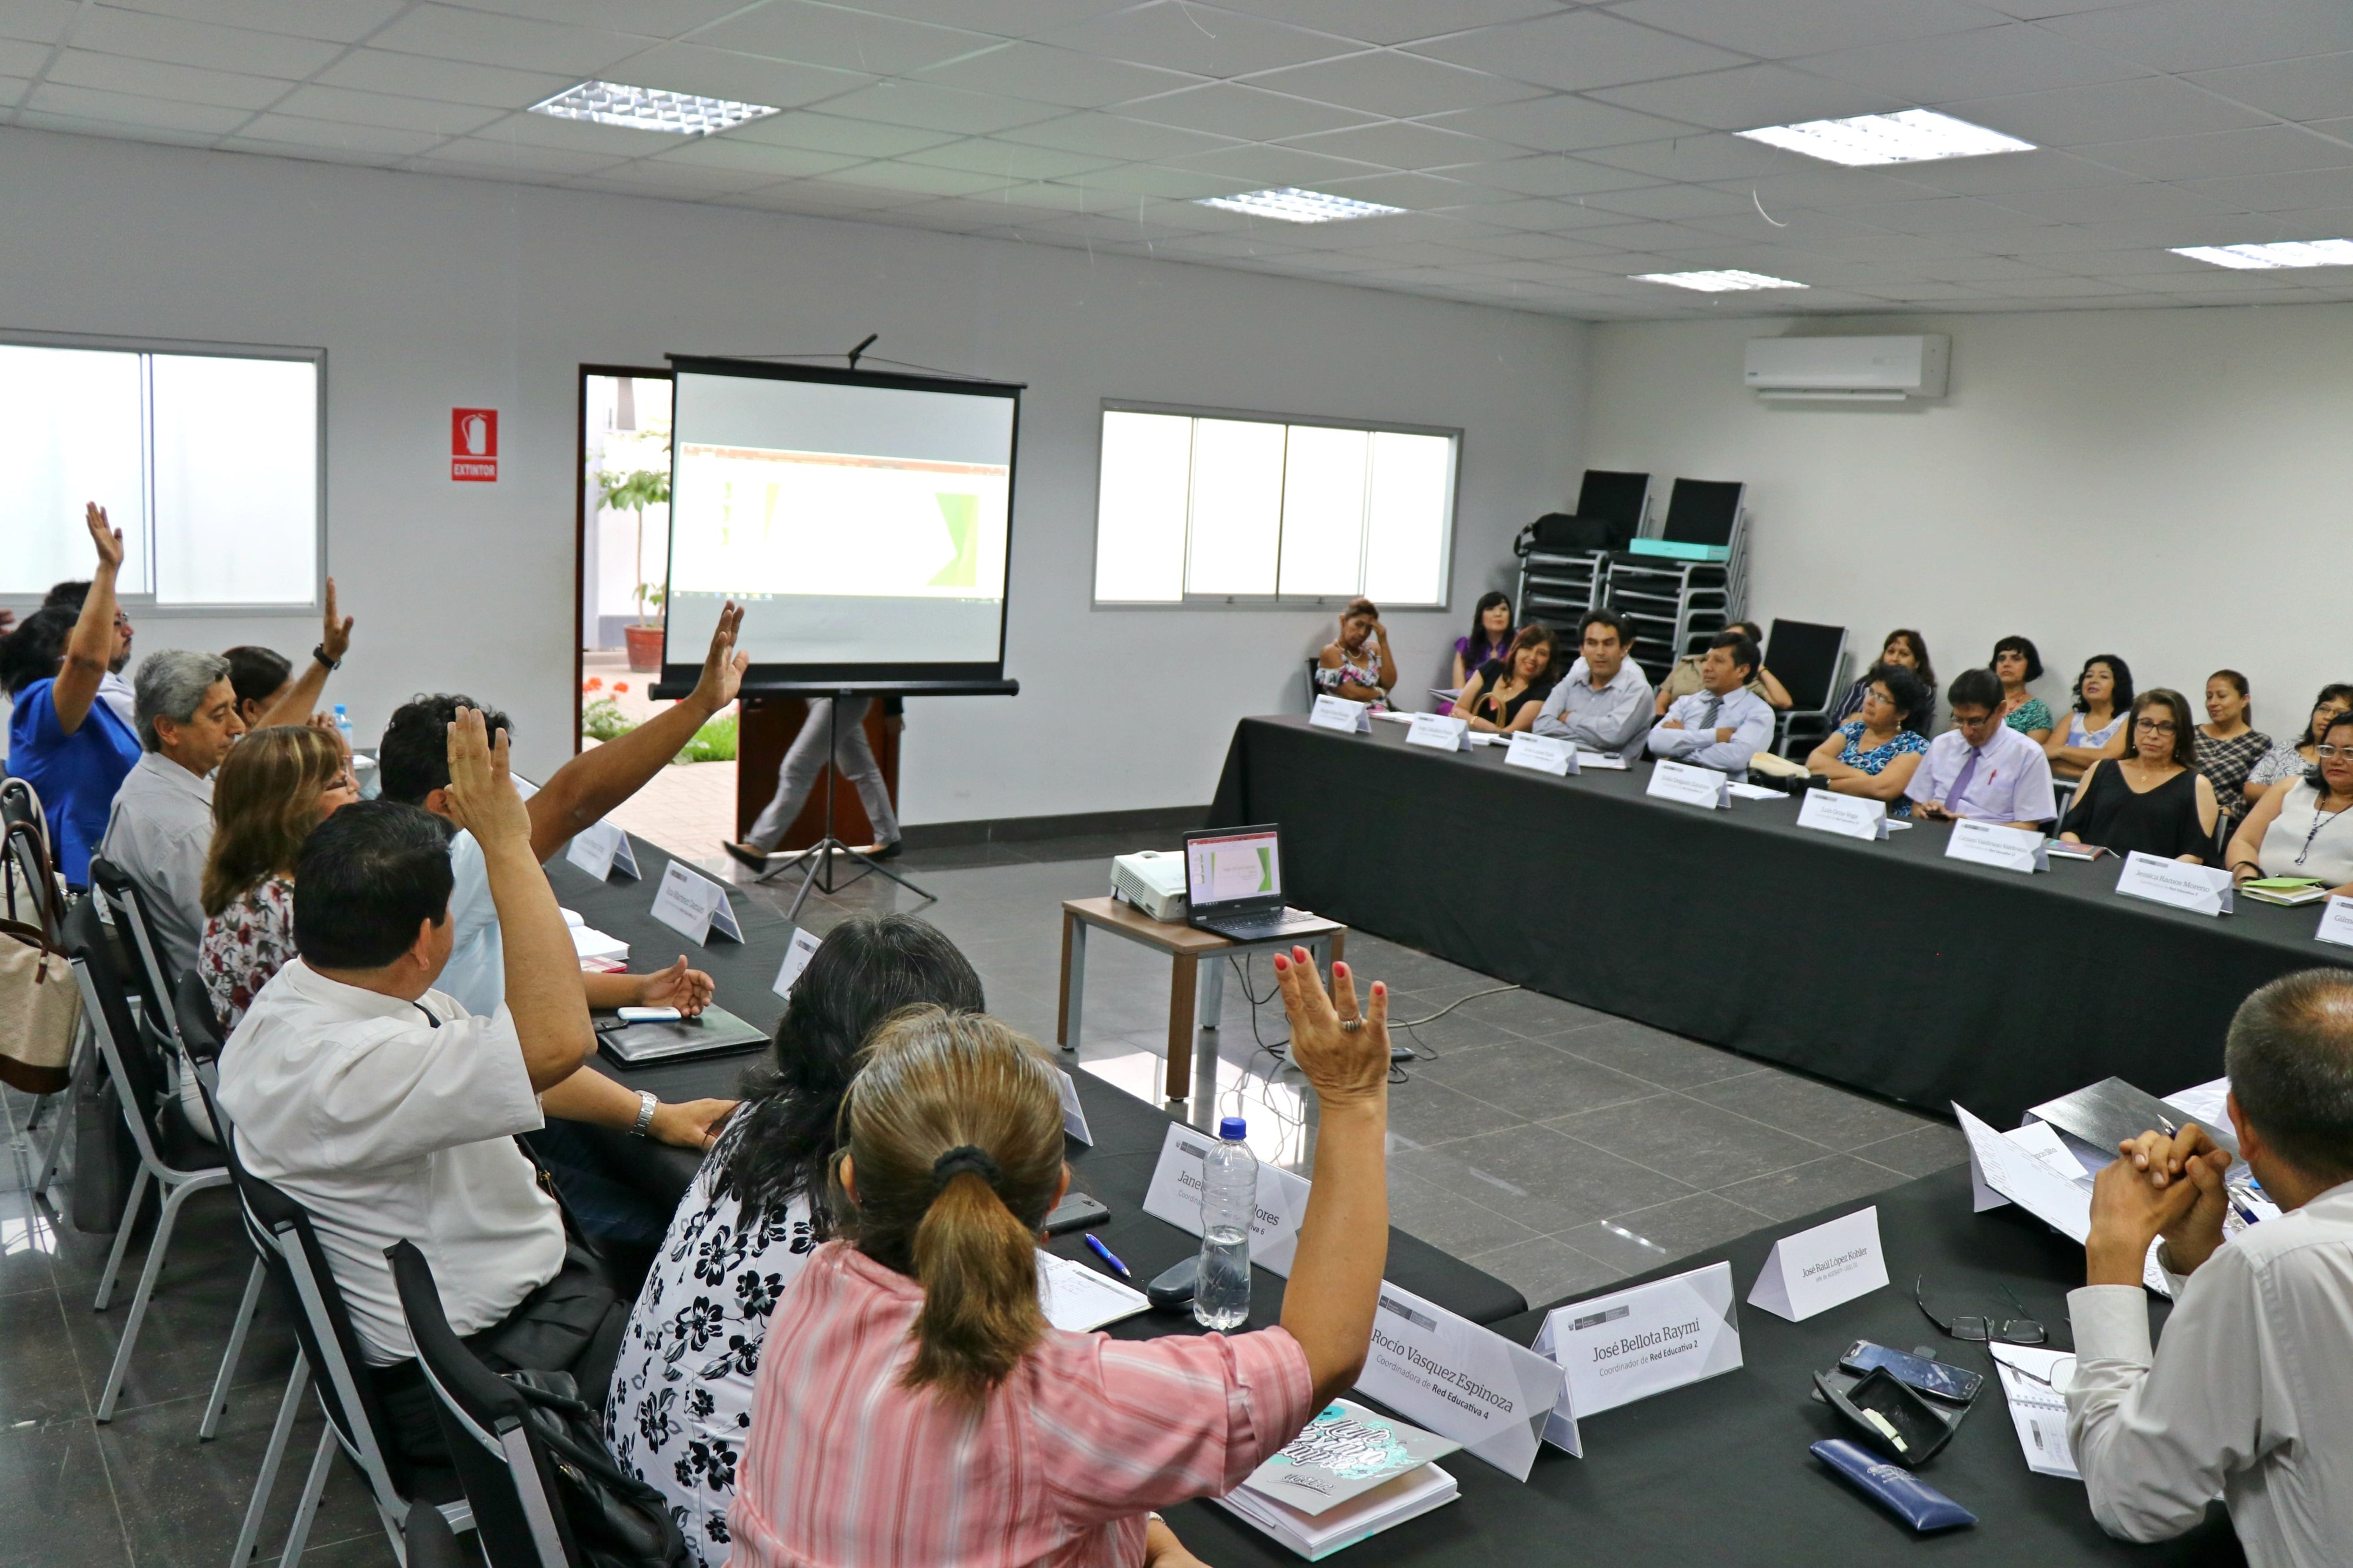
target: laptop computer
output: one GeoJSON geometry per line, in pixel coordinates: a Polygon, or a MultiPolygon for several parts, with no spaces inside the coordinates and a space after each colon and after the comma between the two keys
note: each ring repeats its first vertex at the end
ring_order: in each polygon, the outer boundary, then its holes
{"type": "Polygon", "coordinates": [[[1282,889],[1282,860],[1278,827],[1270,825],[1189,832],[1185,835],[1189,925],[1240,942],[1260,942],[1318,929],[1324,924],[1314,916],[1285,908],[1282,889]]]}

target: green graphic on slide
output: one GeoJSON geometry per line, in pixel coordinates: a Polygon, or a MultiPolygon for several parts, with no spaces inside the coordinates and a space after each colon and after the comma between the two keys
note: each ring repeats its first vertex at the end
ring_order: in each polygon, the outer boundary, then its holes
{"type": "Polygon", "coordinates": [[[953,560],[928,581],[930,586],[973,587],[977,585],[977,546],[979,498],[975,494],[935,492],[935,498],[955,552],[953,560]]]}
{"type": "Polygon", "coordinates": [[[1267,847],[1259,847],[1256,852],[1260,862],[1261,879],[1258,892],[1271,892],[1274,890],[1271,865],[1271,852],[1267,847]]]}

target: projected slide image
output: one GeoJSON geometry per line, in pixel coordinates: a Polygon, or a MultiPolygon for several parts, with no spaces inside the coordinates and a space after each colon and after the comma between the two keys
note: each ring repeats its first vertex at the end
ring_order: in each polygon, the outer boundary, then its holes
{"type": "Polygon", "coordinates": [[[1003,465],[688,443],[680,444],[672,524],[671,586],[679,593],[955,599],[998,598],[1004,584],[1009,468],[1003,465]]]}

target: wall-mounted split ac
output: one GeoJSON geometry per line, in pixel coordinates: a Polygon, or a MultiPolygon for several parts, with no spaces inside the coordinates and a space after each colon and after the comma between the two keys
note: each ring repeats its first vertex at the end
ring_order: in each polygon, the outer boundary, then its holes
{"type": "Polygon", "coordinates": [[[1892,403],[1944,396],[1947,389],[1949,340],[1944,333],[1909,336],[1788,337],[1748,340],[1746,350],[1744,383],[1763,399],[1783,401],[1892,403]]]}

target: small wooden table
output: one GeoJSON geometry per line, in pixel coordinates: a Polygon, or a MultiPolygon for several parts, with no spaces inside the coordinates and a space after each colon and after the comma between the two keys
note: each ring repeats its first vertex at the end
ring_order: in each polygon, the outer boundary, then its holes
{"type": "Polygon", "coordinates": [[[1225,957],[1304,945],[1314,954],[1328,978],[1332,964],[1344,959],[1346,927],[1337,921],[1319,921],[1315,927],[1262,942],[1242,942],[1183,923],[1155,921],[1125,902],[1106,897],[1065,900],[1057,1040],[1063,1049],[1075,1050],[1081,1035],[1087,932],[1092,927],[1172,956],[1166,1098],[1176,1101],[1189,1099],[1197,1001],[1207,1028],[1216,1029],[1222,1007],[1225,957]]]}

